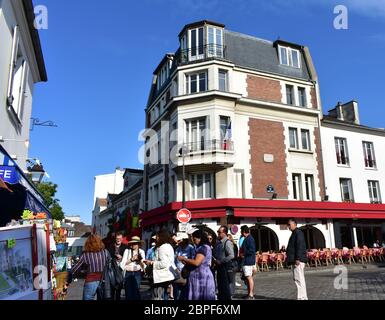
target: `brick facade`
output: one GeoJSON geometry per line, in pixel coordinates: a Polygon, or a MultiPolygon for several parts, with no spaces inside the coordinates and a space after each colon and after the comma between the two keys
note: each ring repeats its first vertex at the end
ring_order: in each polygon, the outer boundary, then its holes
{"type": "Polygon", "coordinates": [[[321,147],[320,134],[320,130],[317,126],[314,131],[314,141],[316,149],[317,157],[317,165],[318,173],[319,185],[320,195],[321,199],[324,199],[325,195],[325,187],[323,167],[322,154],[321,147]]]}
{"type": "Polygon", "coordinates": [[[279,81],[264,78],[256,76],[248,75],[247,78],[247,90],[249,98],[261,100],[274,102],[281,103],[282,101],[281,86],[279,81]]]}
{"type": "Polygon", "coordinates": [[[311,101],[313,109],[318,109],[318,107],[319,109],[317,96],[315,88],[311,88],[310,93],[311,97],[311,101]]]}
{"type": "Polygon", "coordinates": [[[251,170],[251,176],[252,194],[254,198],[271,198],[272,194],[266,192],[267,186],[273,185],[277,194],[279,199],[288,199],[287,168],[285,140],[283,123],[258,119],[249,119],[249,135],[251,170]],[[264,163],[264,154],[270,154],[274,155],[274,161],[271,163],[264,163]]]}

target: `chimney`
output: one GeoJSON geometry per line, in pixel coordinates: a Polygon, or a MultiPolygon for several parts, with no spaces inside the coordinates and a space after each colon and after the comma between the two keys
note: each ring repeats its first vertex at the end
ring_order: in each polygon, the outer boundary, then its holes
{"type": "Polygon", "coordinates": [[[354,100],[351,101],[347,103],[343,104],[341,103],[343,102],[338,102],[337,106],[333,109],[329,111],[329,116],[338,120],[356,124],[359,125],[360,123],[358,107],[358,102],[354,100]]]}

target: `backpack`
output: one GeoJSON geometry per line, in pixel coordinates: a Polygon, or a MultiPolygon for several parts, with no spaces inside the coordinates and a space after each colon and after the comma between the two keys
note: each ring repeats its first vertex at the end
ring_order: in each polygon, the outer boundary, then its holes
{"type": "Polygon", "coordinates": [[[97,292],[98,298],[102,300],[112,300],[112,289],[120,290],[124,280],[122,271],[120,269],[115,260],[112,259],[108,251],[105,251],[107,261],[102,274],[102,278],[98,285],[97,292]]]}

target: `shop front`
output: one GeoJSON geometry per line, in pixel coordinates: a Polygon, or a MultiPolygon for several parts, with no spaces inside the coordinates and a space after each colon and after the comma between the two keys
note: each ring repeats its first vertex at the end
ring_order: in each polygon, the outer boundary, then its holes
{"type": "MultiPolygon", "coordinates": [[[[206,229],[215,235],[220,225],[227,225],[235,240],[240,238],[240,225],[248,225],[255,240],[257,251],[277,251],[283,246],[287,246],[291,233],[287,227],[287,219],[296,218],[298,226],[304,233],[308,249],[336,248],[360,246],[366,245],[371,248],[375,240],[384,240],[385,205],[375,204],[320,202],[277,200],[229,199],[208,200],[187,202],[186,207],[192,212],[192,220],[185,228],[201,227],[206,229]],[[346,239],[350,239],[349,243],[346,239]]],[[[144,213],[140,217],[143,230],[143,238],[149,240],[152,234],[165,227],[169,232],[177,232],[179,224],[175,217],[182,204],[178,201],[144,213]]]]}
{"type": "Polygon", "coordinates": [[[17,221],[23,218],[23,216],[27,217],[31,214],[36,217],[51,218],[51,214],[44,204],[44,200],[35,187],[23,171],[10,156],[0,144],[0,202],[1,206],[0,217],[0,227],[4,227],[13,220],[17,221]]]}

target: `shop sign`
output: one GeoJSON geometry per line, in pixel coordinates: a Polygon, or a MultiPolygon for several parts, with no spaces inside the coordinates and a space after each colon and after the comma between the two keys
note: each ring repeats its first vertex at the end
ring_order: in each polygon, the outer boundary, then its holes
{"type": "Polygon", "coordinates": [[[18,173],[17,172],[16,167],[6,166],[0,166],[0,178],[4,181],[11,184],[17,184],[19,181],[18,173]]]}

